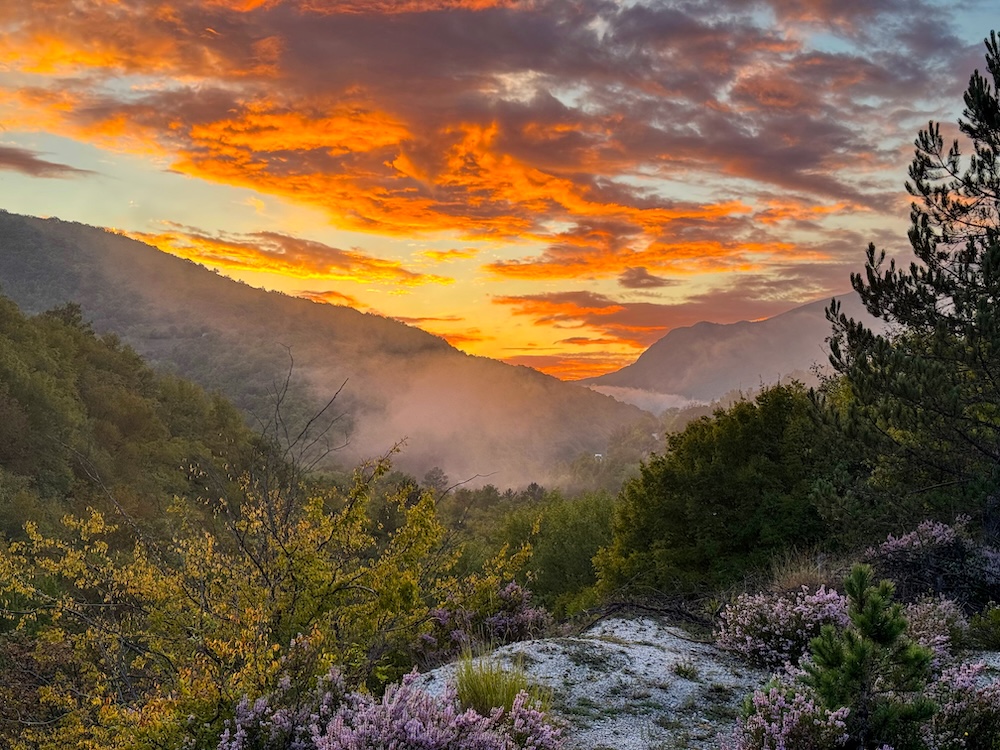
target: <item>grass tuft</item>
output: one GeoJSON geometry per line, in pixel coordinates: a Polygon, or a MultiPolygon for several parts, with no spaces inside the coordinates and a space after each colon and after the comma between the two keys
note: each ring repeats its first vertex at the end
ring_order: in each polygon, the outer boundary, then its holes
{"type": "Polygon", "coordinates": [[[491,658],[473,659],[470,653],[460,659],[455,675],[455,686],[460,703],[465,710],[470,708],[487,717],[494,708],[503,708],[505,712],[509,712],[517,695],[522,691],[527,693],[537,708],[547,712],[551,703],[551,692],[531,682],[523,668],[517,666],[508,667],[491,658]]]}

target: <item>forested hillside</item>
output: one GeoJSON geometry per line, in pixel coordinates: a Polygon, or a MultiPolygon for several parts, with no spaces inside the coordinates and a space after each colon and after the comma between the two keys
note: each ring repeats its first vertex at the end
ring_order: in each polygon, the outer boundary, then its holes
{"type": "Polygon", "coordinates": [[[547,480],[558,466],[582,454],[605,453],[610,433],[641,418],[642,411],[576,385],[565,383],[530,369],[463,354],[433,335],[378,316],[254,289],[130,239],[89,226],[4,214],[0,214],[0,288],[28,312],[35,313],[74,301],[99,332],[114,332],[156,367],[189,377],[207,388],[221,390],[243,410],[264,416],[292,364],[292,382],[285,409],[302,417],[319,408],[344,384],[335,408],[343,417],[336,430],[344,449],[337,455],[344,468],[370,456],[381,455],[404,437],[407,443],[397,462],[419,475],[438,465],[450,476],[463,479],[481,475],[502,486],[547,480]]]}

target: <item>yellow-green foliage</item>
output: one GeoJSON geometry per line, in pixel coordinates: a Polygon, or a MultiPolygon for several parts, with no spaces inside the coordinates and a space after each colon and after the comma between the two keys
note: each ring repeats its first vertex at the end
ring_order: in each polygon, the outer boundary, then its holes
{"type": "Polygon", "coordinates": [[[23,732],[25,743],[58,736],[62,744],[72,735],[72,746],[114,747],[121,737],[133,743],[189,734],[192,726],[208,724],[210,735],[241,694],[259,695],[273,684],[280,660],[294,637],[304,633],[325,656],[317,671],[336,663],[357,682],[391,680],[407,667],[404,652],[425,619],[428,607],[456,585],[446,574],[455,557],[442,550],[443,527],[437,522],[430,496],[400,510],[404,520],[388,540],[377,544],[365,512],[365,494],[374,474],[385,470],[384,462],[366,476],[359,473],[354,489],[345,497],[286,498],[261,494],[261,483],[245,479],[239,503],[225,503],[218,513],[220,529],[213,533],[198,524],[196,509],[179,499],[170,510],[177,530],[169,544],[154,543],[137,531],[131,552],[113,552],[106,539],[122,531],[95,510],[83,518],[65,517],[66,539],[47,537],[29,522],[26,540],[13,542],[0,557],[0,587],[7,602],[18,601],[20,615],[10,615],[11,622],[41,642],[64,642],[72,651],[61,655],[75,681],[40,688],[37,700],[59,718],[57,734],[49,727],[23,732]],[[118,727],[111,737],[98,727],[118,727]]]}

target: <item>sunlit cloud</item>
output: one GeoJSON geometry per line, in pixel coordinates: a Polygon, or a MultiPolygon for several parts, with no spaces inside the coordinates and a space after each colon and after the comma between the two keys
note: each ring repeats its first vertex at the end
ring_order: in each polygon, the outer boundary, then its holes
{"type": "Polygon", "coordinates": [[[364,309],[366,306],[355,297],[344,293],[332,290],[321,291],[299,290],[295,292],[295,296],[301,297],[316,302],[327,304],[350,307],[356,309],[364,309]]]}
{"type": "MultiPolygon", "coordinates": [[[[384,293],[417,295],[424,284],[481,285],[482,293],[463,293],[459,321],[429,314],[421,323],[452,342],[498,353],[503,341],[469,325],[485,307],[537,335],[536,343],[561,348],[537,366],[563,374],[612,366],[672,328],[698,321],[762,317],[847,284],[869,239],[885,240],[908,206],[902,187],[915,129],[930,118],[952,120],[958,93],[981,56],[980,40],[961,37],[955,9],[919,0],[722,0],[712,3],[503,0],[25,0],[0,4],[0,121],[11,136],[0,149],[0,167],[23,178],[82,177],[72,145],[57,153],[36,151],[40,133],[147,165],[149,179],[168,171],[227,192],[220,216],[233,206],[232,188],[241,188],[242,224],[213,233],[181,224],[204,224],[201,219],[163,215],[127,231],[166,250],[237,276],[259,272],[290,277],[289,288],[323,289],[302,279],[376,283],[384,293]],[[318,218],[319,227],[283,226],[281,206],[318,218]],[[449,276],[422,272],[448,263],[449,276]],[[322,235],[332,245],[296,237],[322,235]]],[[[358,307],[363,301],[340,291],[302,291],[308,298],[358,307]]],[[[126,203],[127,180],[101,179],[110,203],[126,203]]]]}
{"type": "Polygon", "coordinates": [[[485,342],[494,340],[495,336],[484,334],[479,328],[464,326],[455,327],[454,324],[459,323],[464,324],[466,319],[456,315],[445,315],[443,316],[420,316],[416,317],[404,316],[394,316],[394,319],[407,324],[418,327],[443,339],[456,348],[463,349],[485,342]]]}
{"type": "Polygon", "coordinates": [[[478,328],[471,328],[461,331],[442,331],[432,332],[436,335],[445,340],[451,345],[460,349],[494,339],[496,337],[484,335],[478,328]]]}
{"type": "Polygon", "coordinates": [[[385,283],[410,286],[428,283],[450,283],[452,279],[409,271],[398,262],[372,256],[357,250],[343,250],[317,242],[272,232],[259,232],[247,235],[230,236],[225,234],[213,235],[190,227],[172,226],[158,233],[128,233],[133,237],[177,256],[226,271],[257,271],[283,274],[294,278],[385,283]]]}
{"type": "Polygon", "coordinates": [[[480,251],[474,248],[464,248],[460,249],[432,250],[424,251],[420,254],[436,262],[447,262],[468,259],[476,257],[480,251]]]}
{"type": "Polygon", "coordinates": [[[393,316],[395,320],[411,325],[422,327],[428,324],[447,322],[449,323],[462,321],[463,317],[450,315],[448,316],[393,316]]]}
{"type": "Polygon", "coordinates": [[[630,363],[635,358],[611,353],[601,353],[585,355],[576,354],[532,354],[505,356],[501,358],[509,364],[531,367],[552,376],[566,380],[577,380],[601,375],[618,369],[630,363]]]}
{"type": "MultiPolygon", "coordinates": [[[[558,337],[558,342],[574,349],[584,346],[597,344],[616,353],[616,357],[629,356],[634,360],[635,350],[646,348],[674,328],[693,325],[711,315],[718,323],[766,318],[784,311],[789,306],[783,300],[790,291],[779,281],[752,275],[739,278],[732,283],[676,302],[666,303],[616,300],[608,296],[587,291],[573,291],[514,296],[500,296],[493,299],[494,304],[509,306],[514,315],[529,318],[534,326],[555,331],[575,331],[574,335],[558,337]]],[[[797,301],[804,303],[826,295],[826,288],[821,292],[797,301]]]]}
{"type": "MultiPolygon", "coordinates": [[[[475,11],[493,8],[506,8],[528,3],[532,0],[305,0],[301,4],[303,9],[312,12],[330,14],[404,14],[461,10],[466,11],[475,11]]],[[[250,0],[250,2],[261,2],[264,0],[250,0]]],[[[237,2],[240,0],[224,0],[230,2],[237,2]]]]}

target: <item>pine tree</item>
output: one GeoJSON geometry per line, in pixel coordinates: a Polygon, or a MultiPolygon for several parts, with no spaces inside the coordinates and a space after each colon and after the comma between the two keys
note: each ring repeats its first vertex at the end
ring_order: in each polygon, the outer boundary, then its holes
{"type": "Polygon", "coordinates": [[[906,188],[913,197],[909,240],[917,260],[903,269],[869,244],[864,274],[852,274],[852,284],[870,313],[890,324],[884,335],[843,315],[835,302],[827,313],[833,325],[831,361],[837,370],[848,377],[855,399],[855,424],[867,427],[880,443],[883,472],[915,491],[938,487],[973,489],[980,498],[995,491],[1000,454],[1000,161],[1000,104],[996,95],[1000,82],[1000,47],[993,31],[986,42],[987,77],[976,71],[970,79],[959,129],[971,142],[973,151],[965,161],[957,139],[947,150],[939,125],[932,122],[919,134],[906,188]]]}
{"type": "Polygon", "coordinates": [[[935,706],[920,693],[930,678],[931,651],[909,641],[904,634],[907,624],[899,604],[893,602],[894,585],[886,579],[874,585],[872,569],[866,565],[855,565],[844,584],[848,599],[850,626],[842,631],[828,624],[811,644],[811,658],[805,664],[806,673],[805,682],[814,689],[826,709],[835,710],[845,706],[851,708],[847,719],[848,747],[857,750],[874,749],[887,744],[898,750],[922,747],[918,733],[920,725],[933,714],[935,706]]]}

